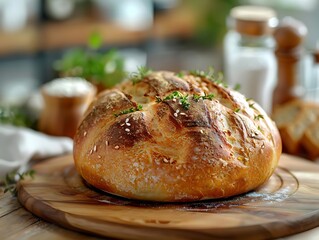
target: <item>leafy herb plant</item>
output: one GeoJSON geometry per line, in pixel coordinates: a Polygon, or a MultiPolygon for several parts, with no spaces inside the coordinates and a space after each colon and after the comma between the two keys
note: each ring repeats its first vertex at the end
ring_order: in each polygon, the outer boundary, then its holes
{"type": "Polygon", "coordinates": [[[66,53],[60,60],[55,63],[54,68],[61,73],[62,76],[66,76],[81,77],[85,79],[94,83],[99,83],[107,87],[111,87],[120,82],[124,79],[125,75],[124,66],[124,59],[120,57],[117,51],[113,49],[106,52],[99,51],[97,50],[101,48],[103,41],[102,37],[99,33],[95,32],[91,34],[88,43],[88,49],[78,48],[74,49],[66,53]]]}

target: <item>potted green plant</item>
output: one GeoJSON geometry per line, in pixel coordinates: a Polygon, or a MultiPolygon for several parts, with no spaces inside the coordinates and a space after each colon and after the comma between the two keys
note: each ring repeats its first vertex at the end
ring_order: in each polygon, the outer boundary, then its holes
{"type": "Polygon", "coordinates": [[[75,48],[63,55],[62,59],[58,60],[54,65],[54,69],[58,71],[61,77],[80,77],[85,79],[91,82],[96,85],[99,91],[100,91],[106,88],[110,88],[119,83],[123,80],[125,76],[124,65],[124,60],[118,53],[114,48],[110,50],[105,52],[98,51],[102,45],[103,41],[101,35],[97,32],[95,32],[89,37],[88,46],[86,49],[82,48],[75,48]]]}

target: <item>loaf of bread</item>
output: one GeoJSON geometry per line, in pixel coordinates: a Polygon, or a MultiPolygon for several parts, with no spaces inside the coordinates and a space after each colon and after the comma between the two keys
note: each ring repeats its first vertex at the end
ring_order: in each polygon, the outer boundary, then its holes
{"type": "Polygon", "coordinates": [[[302,139],[301,140],[303,146],[308,154],[309,159],[313,159],[313,160],[319,157],[319,119],[317,119],[317,121],[307,128],[303,135],[302,139]]]}
{"type": "Polygon", "coordinates": [[[272,117],[276,123],[281,135],[284,147],[284,151],[291,154],[298,155],[311,159],[319,158],[319,130],[318,126],[319,120],[319,104],[298,100],[288,102],[281,106],[276,108],[272,116],[272,117]]]}
{"type": "Polygon", "coordinates": [[[171,202],[194,201],[208,199],[223,198],[247,192],[263,184],[270,177],[277,165],[281,152],[281,141],[279,133],[275,125],[261,108],[252,100],[247,99],[238,92],[224,86],[211,75],[200,72],[177,74],[172,72],[160,71],[136,76],[113,89],[102,92],[90,106],[74,138],[74,160],[78,172],[88,183],[99,189],[115,195],[132,199],[171,202]]]}

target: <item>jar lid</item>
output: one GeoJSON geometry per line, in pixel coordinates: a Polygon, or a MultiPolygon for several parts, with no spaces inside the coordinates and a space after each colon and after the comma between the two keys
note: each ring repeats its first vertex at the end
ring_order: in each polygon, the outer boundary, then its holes
{"type": "Polygon", "coordinates": [[[270,34],[273,28],[277,26],[278,20],[276,16],[276,12],[272,9],[267,7],[259,6],[239,6],[232,9],[230,13],[231,18],[234,22],[233,24],[236,31],[242,34],[247,35],[260,36],[270,34]]]}

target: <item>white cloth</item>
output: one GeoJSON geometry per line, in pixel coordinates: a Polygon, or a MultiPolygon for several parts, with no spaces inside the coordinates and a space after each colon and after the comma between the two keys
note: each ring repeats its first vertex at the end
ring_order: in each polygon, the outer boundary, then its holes
{"type": "Polygon", "coordinates": [[[73,140],[69,138],[65,137],[57,137],[49,136],[39,132],[26,128],[18,127],[7,125],[0,125],[0,181],[4,178],[7,173],[14,170],[24,166],[28,163],[28,161],[34,158],[43,158],[50,157],[67,153],[71,152],[73,148],[73,140]]]}

